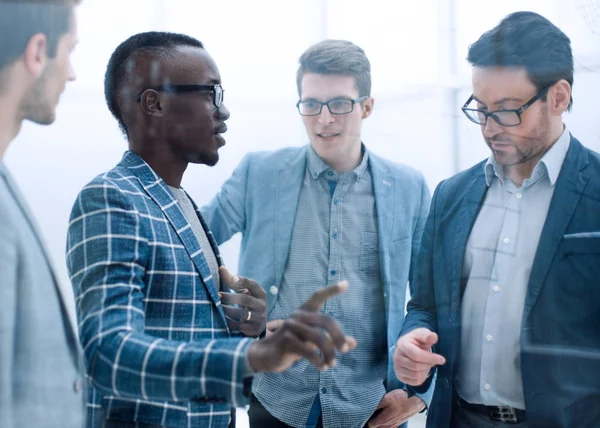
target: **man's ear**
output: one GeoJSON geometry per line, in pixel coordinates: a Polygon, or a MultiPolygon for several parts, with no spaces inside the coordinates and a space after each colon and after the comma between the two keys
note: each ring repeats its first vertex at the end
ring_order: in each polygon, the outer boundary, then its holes
{"type": "Polygon", "coordinates": [[[550,110],[556,115],[562,115],[568,108],[570,103],[571,97],[571,87],[569,83],[565,80],[561,79],[549,91],[548,96],[550,103],[550,110]]]}
{"type": "Polygon", "coordinates": [[[373,98],[369,96],[366,100],[363,101],[362,114],[362,119],[364,119],[368,118],[371,114],[373,110],[374,106],[374,98],[373,98]]]}
{"type": "Polygon", "coordinates": [[[35,33],[29,40],[25,48],[23,55],[23,61],[25,68],[30,74],[36,78],[39,78],[42,74],[48,63],[47,40],[46,36],[41,33],[35,33]]]}
{"type": "Polygon", "coordinates": [[[148,89],[142,93],[140,102],[143,110],[146,114],[154,116],[163,116],[163,108],[161,100],[159,95],[157,91],[150,89],[148,89]]]}

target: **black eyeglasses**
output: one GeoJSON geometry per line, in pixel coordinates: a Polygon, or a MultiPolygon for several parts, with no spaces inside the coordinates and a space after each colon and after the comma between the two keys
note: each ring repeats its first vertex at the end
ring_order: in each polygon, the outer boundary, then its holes
{"type": "Polygon", "coordinates": [[[218,108],[222,105],[224,96],[224,90],[220,84],[208,85],[186,84],[165,84],[148,88],[141,92],[137,97],[137,101],[140,102],[144,91],[149,89],[157,91],[172,93],[199,92],[208,92],[213,94],[213,104],[218,108]]]}
{"type": "Polygon", "coordinates": [[[519,108],[517,109],[502,109],[488,112],[484,110],[468,108],[468,106],[474,99],[474,95],[471,95],[470,97],[461,109],[470,121],[480,125],[486,125],[489,117],[492,117],[499,125],[508,127],[521,125],[522,121],[521,116],[523,112],[543,96],[557,82],[553,82],[542,89],[532,98],[519,108]]]}
{"type": "Polygon", "coordinates": [[[341,115],[348,114],[352,112],[355,104],[364,101],[368,96],[363,96],[356,99],[349,99],[341,98],[330,100],[325,102],[321,102],[314,100],[298,101],[296,105],[301,116],[316,116],[320,114],[324,105],[326,105],[332,115],[341,115]]]}

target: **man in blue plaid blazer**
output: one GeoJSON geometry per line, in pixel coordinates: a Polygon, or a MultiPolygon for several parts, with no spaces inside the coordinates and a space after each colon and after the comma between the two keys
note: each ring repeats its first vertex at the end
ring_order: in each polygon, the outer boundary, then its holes
{"type": "Polygon", "coordinates": [[[277,332],[257,342],[245,336],[258,336],[264,329],[266,317],[266,297],[260,286],[251,280],[231,276],[221,265],[218,248],[196,205],[179,185],[188,163],[216,164],[230,112],[224,107],[218,68],[199,41],[184,35],[152,32],[133,36],[118,47],[108,65],[105,84],[107,104],[127,136],[130,149],[116,167],[92,180],[81,192],[74,205],[68,230],[67,263],[76,298],[81,341],[91,384],[88,408],[88,427],[228,427],[232,406],[246,405],[252,374],[264,371],[281,371],[303,356],[323,370],[335,363],[335,349],[347,352],[356,345],[351,337],[346,339],[336,323],[316,311],[326,299],[344,290],[344,284],[324,288],[295,313],[277,332]],[[240,293],[231,296],[221,288],[221,278],[226,286],[240,293]],[[229,303],[237,306],[222,306],[220,297],[227,293],[229,303]],[[320,349],[322,357],[306,342],[312,342],[320,349]],[[331,336],[320,333],[324,327],[331,336]]]}

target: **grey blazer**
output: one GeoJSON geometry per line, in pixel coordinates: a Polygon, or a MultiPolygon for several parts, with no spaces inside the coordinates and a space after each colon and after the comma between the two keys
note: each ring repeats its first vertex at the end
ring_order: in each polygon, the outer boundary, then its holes
{"type": "Polygon", "coordinates": [[[64,288],[58,282],[34,220],[3,162],[0,159],[0,428],[37,427],[82,428],[84,421],[84,396],[81,359],[75,332],[74,315],[70,288],[64,288]]]}

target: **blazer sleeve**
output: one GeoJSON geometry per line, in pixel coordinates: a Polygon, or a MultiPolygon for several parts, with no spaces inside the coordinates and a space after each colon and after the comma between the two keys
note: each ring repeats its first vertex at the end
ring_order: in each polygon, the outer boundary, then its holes
{"type": "Polygon", "coordinates": [[[211,401],[224,400],[236,406],[244,405],[247,401],[244,391],[243,375],[247,348],[252,340],[241,338],[210,339],[185,342],[154,337],[144,332],[145,321],[144,302],[146,267],[150,265],[152,250],[143,232],[140,214],[125,193],[109,182],[95,182],[83,188],[76,201],[70,219],[67,241],[67,264],[76,299],[81,344],[83,348],[87,372],[93,384],[101,391],[119,397],[177,401],[202,400],[211,401]]]}
{"type": "Polygon", "coordinates": [[[417,214],[417,218],[413,232],[411,257],[409,277],[409,284],[411,296],[414,294],[413,283],[422,238],[430,208],[431,202],[431,194],[423,176],[421,174],[420,179],[421,188],[419,209],[417,214]]]}
{"type": "Polygon", "coordinates": [[[247,154],[236,168],[231,176],[223,185],[219,192],[208,204],[201,208],[201,212],[218,245],[227,241],[235,234],[239,232],[244,232],[246,225],[246,204],[248,177],[251,161],[251,154],[247,154]]]}
{"type": "MultiPolygon", "coordinates": [[[[400,336],[404,335],[417,328],[426,328],[434,332],[438,331],[433,271],[434,267],[433,252],[435,243],[436,223],[438,212],[437,206],[443,181],[435,190],[431,204],[431,209],[425,223],[417,260],[414,270],[414,284],[411,288],[411,299],[407,305],[407,313],[400,336]]],[[[432,375],[421,385],[416,387],[408,386],[409,396],[416,394],[420,396],[429,407],[434,392],[437,375],[437,370],[433,370],[432,375]]]]}
{"type": "Polygon", "coordinates": [[[438,206],[443,181],[435,190],[431,205],[431,209],[426,220],[416,263],[414,270],[413,280],[412,295],[407,307],[407,313],[401,333],[403,335],[417,328],[426,328],[434,332],[438,331],[436,305],[434,289],[434,261],[433,256],[435,244],[441,245],[435,241],[436,229],[436,222],[438,214],[438,206]]]}

